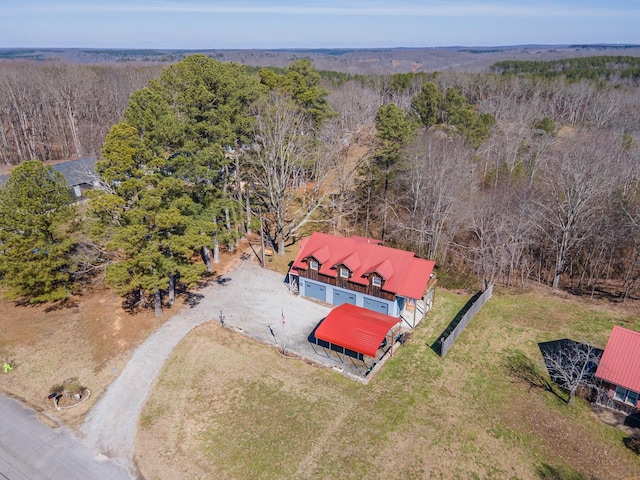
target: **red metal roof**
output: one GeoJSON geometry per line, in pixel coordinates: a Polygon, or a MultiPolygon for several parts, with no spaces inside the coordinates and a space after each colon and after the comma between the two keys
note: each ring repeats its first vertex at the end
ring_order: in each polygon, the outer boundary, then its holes
{"type": "Polygon", "coordinates": [[[345,303],[333,309],[318,327],[315,333],[316,338],[375,358],[377,351],[390,329],[399,323],[398,319],[350,304],[345,303]]]}
{"type": "Polygon", "coordinates": [[[595,375],[599,378],[606,381],[640,393],[640,332],[633,331],[615,325],[606,346],[595,375]]]}
{"type": "Polygon", "coordinates": [[[294,272],[299,269],[307,270],[307,258],[312,257],[320,263],[320,273],[332,277],[337,277],[338,273],[336,266],[343,264],[353,271],[349,281],[362,285],[368,285],[369,281],[367,275],[375,272],[384,279],[382,290],[402,296],[414,299],[421,298],[435,266],[435,262],[418,258],[411,252],[382,246],[379,241],[360,237],[338,237],[318,232],[315,232],[302,243],[298,254],[292,266],[294,272]]]}

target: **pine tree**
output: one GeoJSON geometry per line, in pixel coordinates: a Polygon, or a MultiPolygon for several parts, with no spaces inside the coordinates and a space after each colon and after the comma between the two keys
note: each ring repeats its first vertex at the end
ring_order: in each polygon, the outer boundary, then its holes
{"type": "Polygon", "coordinates": [[[250,77],[240,65],[219,62],[201,55],[194,55],[166,69],[146,87],[133,93],[124,116],[126,120],[113,127],[106,139],[103,151],[103,161],[96,166],[110,190],[92,195],[92,211],[99,221],[93,230],[118,257],[107,269],[106,280],[121,295],[137,294],[142,301],[152,295],[157,314],[161,311],[161,294],[168,290],[169,304],[173,301],[177,282],[192,287],[206,269],[210,270],[209,247],[218,240],[231,238],[229,223],[221,221],[234,208],[231,199],[233,181],[239,186],[236,158],[225,154],[225,150],[234,150],[247,140],[252,120],[246,109],[261,91],[257,79],[250,77]],[[199,254],[204,258],[205,264],[193,261],[199,254]],[[228,226],[224,235],[220,230],[222,225],[228,226]]]}
{"type": "Polygon", "coordinates": [[[7,289],[7,298],[37,303],[61,300],[69,296],[73,288],[72,275],[72,263],[68,256],[75,245],[68,232],[68,228],[75,213],[70,193],[65,179],[60,173],[39,161],[28,161],[21,164],[12,171],[6,184],[0,192],[0,281],[7,289]]]}

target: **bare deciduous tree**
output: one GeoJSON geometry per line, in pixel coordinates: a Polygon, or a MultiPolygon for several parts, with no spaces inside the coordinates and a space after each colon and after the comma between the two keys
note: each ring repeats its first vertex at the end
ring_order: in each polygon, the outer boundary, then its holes
{"type": "Polygon", "coordinates": [[[585,343],[581,343],[565,339],[540,345],[544,361],[552,380],[568,392],[567,405],[572,403],[578,389],[595,387],[595,379],[594,375],[603,351],[585,343]]]}
{"type": "Polygon", "coordinates": [[[558,288],[561,275],[565,272],[571,252],[582,244],[589,233],[595,217],[601,213],[615,184],[615,175],[621,171],[616,166],[619,160],[619,151],[612,139],[590,132],[586,132],[569,140],[549,161],[543,170],[541,187],[544,193],[536,204],[545,213],[544,221],[540,226],[550,242],[555,256],[555,262],[552,285],[554,289],[558,288]]]}
{"type": "Polygon", "coordinates": [[[478,183],[472,154],[457,138],[448,138],[438,131],[430,132],[426,130],[406,152],[407,170],[397,177],[394,192],[395,197],[390,201],[394,206],[391,224],[391,236],[398,244],[410,246],[422,255],[440,262],[444,262],[454,236],[459,232],[465,223],[468,215],[467,201],[477,189],[478,183]]]}
{"type": "Polygon", "coordinates": [[[253,152],[250,156],[248,173],[252,184],[253,193],[259,198],[258,203],[264,206],[270,236],[280,255],[285,255],[285,243],[293,238],[304,225],[313,220],[315,214],[331,190],[327,184],[333,177],[331,172],[337,160],[325,147],[324,143],[314,138],[302,112],[298,108],[287,96],[272,92],[268,100],[256,105],[256,115],[253,152]]]}

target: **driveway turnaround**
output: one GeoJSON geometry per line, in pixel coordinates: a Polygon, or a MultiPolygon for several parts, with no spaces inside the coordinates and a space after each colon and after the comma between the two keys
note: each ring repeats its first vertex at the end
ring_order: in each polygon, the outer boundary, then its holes
{"type": "Polygon", "coordinates": [[[284,347],[286,352],[310,359],[329,368],[336,367],[348,375],[349,365],[315,347],[308,339],[314,329],[330,311],[330,307],[309,301],[290,293],[283,275],[260,267],[247,254],[230,273],[198,292],[201,296],[198,303],[190,309],[186,306],[151,335],[138,347],[125,367],[90,411],[81,429],[85,436],[86,443],[95,451],[128,466],[133,475],[137,474],[133,461],[137,424],[143,405],[162,366],[175,346],[194,328],[208,321],[214,321],[241,334],[280,348],[284,347]]]}
{"type": "Polygon", "coordinates": [[[79,480],[128,480],[132,478],[126,469],[102,456],[97,456],[62,426],[53,430],[39,422],[35,411],[25,408],[17,401],[0,395],[0,478],[14,480],[51,480],[56,479],[79,480]]]}

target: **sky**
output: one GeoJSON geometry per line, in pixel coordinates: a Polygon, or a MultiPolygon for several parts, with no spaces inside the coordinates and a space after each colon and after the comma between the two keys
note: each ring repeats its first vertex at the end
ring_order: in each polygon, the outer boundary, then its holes
{"type": "Polygon", "coordinates": [[[163,0],[0,0],[0,48],[133,48],[137,49],[332,48],[478,46],[596,44],[640,44],[640,0],[326,0],[322,1],[288,0],[163,0]]]}

